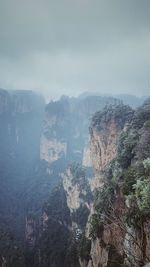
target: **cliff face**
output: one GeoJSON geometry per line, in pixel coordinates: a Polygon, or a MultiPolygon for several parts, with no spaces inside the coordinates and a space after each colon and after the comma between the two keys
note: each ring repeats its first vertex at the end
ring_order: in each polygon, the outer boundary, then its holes
{"type": "Polygon", "coordinates": [[[76,227],[82,230],[86,227],[86,225],[91,206],[92,200],[92,194],[89,181],[87,179],[85,170],[81,165],[77,164],[72,164],[66,171],[63,176],[63,185],[65,192],[67,201],[67,205],[70,211],[70,213],[72,221],[72,227],[76,227]],[[82,213],[83,213],[85,217],[83,219],[82,217],[82,213]]]}
{"type": "MultiPolygon", "coordinates": [[[[113,213],[111,218],[109,218],[109,216],[104,215],[104,221],[105,221],[104,225],[105,226],[99,225],[99,229],[95,236],[92,238],[91,253],[90,251],[91,259],[87,265],[88,267],[107,266],[122,266],[122,265],[124,261],[124,254],[125,248],[124,250],[125,230],[122,226],[120,227],[121,223],[119,219],[117,218],[122,218],[120,217],[124,216],[123,210],[121,211],[121,206],[122,206],[122,210],[124,208],[124,199],[120,200],[118,194],[116,197],[116,202],[118,203],[115,203],[118,208],[116,208],[117,215],[116,217],[113,213]]],[[[92,216],[96,213],[94,209],[92,216]]],[[[101,225],[100,217],[99,219],[98,218],[99,222],[101,225]]],[[[110,208],[109,212],[112,209],[110,208]]],[[[115,206],[114,204],[114,208],[115,210],[115,206]]],[[[93,223],[91,220],[91,224],[93,223]]]]}
{"type": "MultiPolygon", "coordinates": [[[[106,186],[105,181],[105,172],[107,168],[112,161],[116,159],[117,155],[117,147],[120,135],[121,132],[127,122],[129,122],[132,116],[132,110],[126,107],[120,106],[115,107],[111,106],[105,108],[104,112],[99,112],[94,115],[93,118],[90,130],[90,152],[93,168],[95,172],[95,178],[91,182],[91,187],[93,187],[93,190],[102,190],[106,186]],[[120,123],[120,116],[122,116],[122,123],[120,123]]],[[[95,266],[93,267],[102,266],[109,266],[110,257],[123,257],[123,250],[122,246],[123,240],[125,234],[116,222],[116,218],[114,217],[111,222],[109,221],[102,227],[100,235],[99,232],[94,238],[92,242],[91,249],[91,259],[88,264],[88,267],[95,266]]],[[[122,210],[124,206],[124,201],[118,191],[116,198],[114,205],[114,209],[118,209],[118,213],[122,216],[122,210]]],[[[95,203],[91,215],[91,220],[94,215],[95,211],[95,203]]],[[[100,220],[98,217],[98,221],[100,220]]]]}
{"type": "MultiPolygon", "coordinates": [[[[38,163],[39,155],[40,137],[41,133],[44,108],[45,103],[43,98],[35,93],[28,91],[12,91],[0,90],[0,125],[1,129],[0,134],[0,179],[1,183],[0,192],[0,229],[2,229],[3,234],[3,238],[0,238],[0,253],[6,260],[6,266],[13,266],[15,259],[11,259],[18,253],[18,258],[20,253],[18,246],[24,242],[25,236],[25,218],[31,208],[32,211],[32,205],[36,205],[34,200],[31,206],[31,193],[29,194],[31,187],[35,183],[32,179],[32,177],[36,177],[36,184],[38,184],[38,178],[36,171],[36,167],[38,163]],[[11,244],[13,241],[16,247],[16,249],[11,249],[11,244]],[[10,247],[10,253],[6,253],[8,244],[10,247]],[[10,235],[10,240],[7,240],[8,235],[10,235]]],[[[22,265],[17,266],[23,266],[23,262],[22,265]]]]}
{"type": "MultiPolygon", "coordinates": [[[[148,208],[150,204],[149,198],[144,196],[149,196],[150,188],[149,182],[150,172],[149,152],[150,146],[149,122],[150,120],[150,106],[148,101],[140,108],[135,112],[127,106],[120,104],[106,106],[103,111],[97,113],[93,116],[90,128],[90,146],[88,147],[86,143],[82,143],[82,152],[80,155],[80,161],[89,168],[84,168],[81,164],[73,163],[66,167],[71,160],[76,159],[77,143],[73,146],[72,142],[76,140],[81,141],[80,130],[76,128],[80,123],[73,126],[73,118],[71,115],[71,106],[63,102],[59,103],[52,103],[47,107],[42,136],[41,141],[41,159],[48,164],[48,169],[53,172],[56,168],[55,176],[58,173],[63,182],[51,193],[50,199],[44,204],[43,213],[42,229],[37,242],[40,253],[40,264],[46,267],[50,265],[58,267],[123,267],[140,267],[149,261],[149,248],[150,244],[149,231],[149,215],[148,208]],[[94,171],[94,175],[89,173],[92,167],[94,171]]],[[[27,225],[29,235],[27,235],[29,240],[36,242],[32,237],[32,222],[27,225]]]]}
{"type": "Polygon", "coordinates": [[[117,146],[119,135],[125,124],[130,118],[132,115],[132,110],[130,109],[126,109],[120,105],[115,107],[111,106],[107,107],[102,111],[104,112],[98,112],[93,116],[92,123],[90,130],[90,149],[91,155],[92,165],[96,173],[102,173],[105,169],[108,164],[114,159],[116,158],[117,154],[117,146]]]}
{"type": "Polygon", "coordinates": [[[84,168],[79,164],[73,164],[70,165],[62,176],[63,184],[61,184],[56,188],[53,191],[50,196],[50,198],[44,206],[44,210],[42,228],[41,238],[39,242],[42,258],[42,262],[43,266],[49,266],[48,263],[54,266],[59,267],[74,267],[87,266],[88,257],[79,257],[78,252],[79,247],[81,244],[81,256],[82,254],[82,241],[84,245],[85,243],[89,252],[90,246],[89,241],[85,239],[84,233],[87,223],[92,201],[92,196],[90,188],[85,172],[84,168]],[[57,254],[57,257],[54,256],[57,254]]]}
{"type": "Polygon", "coordinates": [[[12,115],[14,115],[18,113],[20,114],[27,113],[32,113],[30,112],[37,113],[41,113],[41,108],[43,112],[45,104],[43,97],[31,91],[25,91],[21,90],[13,91],[9,91],[2,89],[0,89],[0,114],[5,113],[12,115]]]}
{"type": "MultiPolygon", "coordinates": [[[[67,164],[75,160],[82,161],[84,148],[88,145],[88,134],[89,116],[102,107],[107,102],[114,102],[115,100],[111,98],[104,101],[93,99],[84,100],[64,98],[59,101],[49,103],[46,107],[44,116],[45,103],[42,97],[30,91],[12,91],[0,90],[0,123],[1,127],[0,136],[0,166],[1,178],[0,201],[0,215],[1,221],[0,226],[2,226],[4,232],[11,231],[15,237],[16,242],[22,245],[25,242],[27,246],[33,249],[30,253],[34,254],[34,249],[37,244],[38,234],[35,230],[36,223],[41,214],[44,201],[48,198],[49,192],[62,179],[61,175],[65,171],[67,164]],[[30,215],[32,219],[24,220],[30,215]]],[[[66,194],[72,221],[78,228],[83,229],[89,213],[89,206],[90,201],[86,200],[87,194],[85,184],[81,190],[81,181],[75,182],[75,191],[71,175],[69,183],[69,176],[66,180],[65,195],[66,194]],[[79,218],[84,211],[85,217],[84,221],[79,218]],[[71,193],[74,196],[71,202],[71,193]]],[[[62,225],[61,231],[66,231],[68,236],[68,223],[63,223],[59,218],[58,228],[62,225]]],[[[34,256],[33,254],[26,265],[33,267],[34,256]]],[[[69,228],[73,226],[70,222],[69,228]]],[[[87,164],[87,158],[84,163],[87,164]]],[[[4,241],[4,250],[6,249],[4,241]]],[[[48,221],[43,225],[47,225],[48,221]]],[[[0,252],[0,260],[2,255],[0,252]]]]}
{"type": "Polygon", "coordinates": [[[45,102],[44,104],[44,99],[40,96],[29,91],[23,92],[25,91],[14,91],[8,92],[5,90],[0,90],[0,122],[1,128],[0,139],[0,143],[1,151],[3,155],[5,162],[5,156],[8,158],[23,158],[23,156],[28,157],[31,161],[39,152],[39,140],[41,131],[41,127],[43,116],[44,108],[45,102]]]}
{"type": "Polygon", "coordinates": [[[8,92],[0,90],[0,122],[1,126],[0,139],[0,149],[1,153],[0,162],[1,179],[0,200],[0,226],[7,232],[0,234],[0,264],[4,264],[8,267],[14,266],[16,255],[20,261],[17,266],[22,267],[24,260],[22,254],[11,237],[7,240],[8,229],[6,229],[6,222],[10,229],[16,236],[17,244],[27,245],[25,253],[26,266],[31,267],[47,266],[62,267],[140,267],[149,261],[150,255],[149,251],[150,245],[149,229],[150,183],[150,105],[149,100],[134,113],[130,108],[111,98],[91,97],[84,99],[75,99],[63,98],[59,101],[49,103],[46,107],[43,121],[43,99],[31,92],[8,92]],[[11,244],[10,248],[13,252],[14,258],[11,264],[7,253],[7,243],[11,244]],[[92,121],[90,127],[90,142],[89,139],[89,120],[92,115],[92,121]],[[94,112],[103,108],[107,104],[112,104],[106,106],[102,111],[98,112],[93,116],[94,112]]]}
{"type": "Polygon", "coordinates": [[[10,97],[7,91],[2,89],[0,89],[0,114],[4,113],[8,113],[10,109],[10,97]]]}
{"type": "Polygon", "coordinates": [[[77,164],[78,165],[73,165],[67,169],[64,175],[63,176],[63,185],[67,195],[67,204],[68,206],[71,211],[79,208],[82,203],[87,204],[85,205],[89,206],[89,204],[85,202],[86,196],[89,192],[86,191],[89,189],[89,184],[84,172],[84,169],[77,164]]]}
{"type": "Polygon", "coordinates": [[[148,100],[134,115],[131,109],[120,107],[107,109],[102,113],[98,113],[94,115],[90,131],[91,139],[91,156],[95,174],[102,181],[97,187],[97,191],[94,198],[94,209],[92,212],[90,224],[90,237],[92,238],[91,253],[90,251],[91,259],[88,264],[88,267],[125,266],[142,266],[150,260],[149,255],[149,243],[150,241],[148,232],[149,224],[149,215],[148,206],[149,200],[147,195],[146,204],[141,198],[144,187],[148,194],[150,172],[149,165],[145,165],[145,162],[149,162],[149,152],[150,137],[148,133],[150,116],[150,106],[148,100]],[[122,123],[120,120],[122,117],[122,123]]]}
{"type": "Polygon", "coordinates": [[[40,152],[40,160],[44,160],[50,164],[59,160],[60,159],[66,159],[67,149],[68,149],[67,145],[68,133],[68,126],[69,106],[67,102],[65,101],[61,101],[59,102],[52,102],[47,105],[45,113],[45,117],[43,127],[43,132],[41,137],[40,152]]]}
{"type": "Polygon", "coordinates": [[[83,166],[91,167],[91,163],[89,149],[89,135],[88,130],[90,117],[98,110],[102,109],[107,103],[116,103],[120,101],[112,98],[94,97],[89,97],[83,100],[75,99],[63,98],[55,102],[51,102],[46,106],[45,119],[44,118],[43,133],[41,139],[41,146],[40,151],[41,155],[41,159],[51,164],[59,160],[65,159],[67,164],[72,161],[76,161],[83,162],[83,166]]]}
{"type": "MultiPolygon", "coordinates": [[[[86,174],[86,169],[79,164],[71,164],[67,169],[62,176],[63,180],[63,186],[66,199],[65,205],[67,205],[70,213],[69,217],[71,222],[69,225],[65,224],[70,232],[70,238],[64,258],[65,266],[74,266],[72,267],[82,266],[90,266],[94,267],[101,266],[111,266],[111,261],[116,261],[119,257],[119,264],[122,264],[124,256],[124,250],[122,244],[124,243],[125,233],[119,226],[117,218],[114,218],[111,222],[107,222],[102,227],[98,217],[98,226],[96,225],[97,219],[94,217],[96,212],[95,209],[95,203],[93,204],[93,194],[97,191],[107,189],[107,185],[105,183],[105,172],[111,162],[116,159],[117,156],[118,144],[121,133],[125,125],[131,121],[134,112],[128,107],[120,105],[121,106],[109,106],[102,112],[95,113],[90,130],[91,139],[90,143],[90,147],[87,158],[91,158],[95,175],[88,178],[88,174],[86,174]],[[93,233],[92,227],[96,227],[97,232],[93,233]],[[71,256],[72,260],[67,258],[71,256]]],[[[121,190],[117,187],[116,190],[113,206],[119,216],[124,216],[125,210],[125,200],[121,190]]],[[[112,171],[115,178],[121,172],[121,168],[116,164],[112,171]]],[[[49,215],[48,213],[46,217],[47,219],[46,224],[48,227],[48,222],[51,218],[53,213],[52,209],[49,215]]],[[[111,198],[108,197],[100,206],[104,207],[111,198]]],[[[61,223],[61,217],[56,221],[61,223]]],[[[110,195],[113,199],[112,193],[110,188],[110,195]]],[[[61,225],[65,225],[63,221],[61,225]]]]}
{"type": "Polygon", "coordinates": [[[120,128],[119,130],[116,122],[115,122],[113,118],[112,119],[103,129],[98,131],[97,129],[93,128],[91,130],[91,142],[90,151],[91,155],[92,165],[94,169],[97,174],[100,173],[105,170],[106,166],[116,157],[117,153],[117,143],[118,137],[120,133],[120,128]]]}
{"type": "Polygon", "coordinates": [[[41,138],[40,149],[40,159],[43,160],[44,160],[50,164],[62,158],[62,157],[66,157],[67,151],[67,146],[66,142],[64,142],[54,138],[50,140],[48,139],[47,139],[43,134],[41,138]]]}
{"type": "Polygon", "coordinates": [[[73,212],[73,210],[75,210],[79,208],[82,200],[80,198],[81,190],[83,189],[80,189],[80,185],[77,183],[74,184],[73,180],[73,176],[71,171],[72,170],[68,169],[65,174],[63,178],[63,185],[67,195],[67,204],[71,212],[73,212]]]}

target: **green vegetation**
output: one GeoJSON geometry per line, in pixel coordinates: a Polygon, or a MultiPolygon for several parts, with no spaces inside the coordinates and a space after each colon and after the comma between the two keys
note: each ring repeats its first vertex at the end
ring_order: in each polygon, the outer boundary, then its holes
{"type": "Polygon", "coordinates": [[[68,115],[69,107],[69,103],[67,99],[62,99],[59,101],[51,101],[48,105],[47,103],[46,110],[46,111],[49,115],[58,117],[59,118],[63,118],[68,115]]]}
{"type": "Polygon", "coordinates": [[[98,238],[96,237],[101,238],[102,236],[102,235],[104,228],[103,222],[101,221],[100,216],[96,213],[92,215],[90,221],[90,237],[93,239],[98,238]]]}
{"type": "Polygon", "coordinates": [[[88,264],[89,259],[90,259],[91,241],[88,239],[86,237],[84,232],[79,236],[77,237],[75,229],[70,236],[69,240],[68,241],[68,245],[66,255],[65,267],[70,267],[70,266],[74,267],[78,267],[80,266],[79,262],[79,258],[82,261],[86,261],[88,264]]]}
{"type": "Polygon", "coordinates": [[[86,205],[80,205],[80,206],[77,210],[72,213],[72,220],[76,222],[82,230],[83,229],[84,229],[88,220],[88,218],[90,211],[87,207],[86,205]]]}
{"type": "Polygon", "coordinates": [[[122,266],[125,267],[125,265],[123,265],[124,259],[124,257],[119,254],[116,249],[113,245],[110,245],[109,248],[108,258],[108,262],[107,266],[110,267],[118,267],[122,266]]]}
{"type": "Polygon", "coordinates": [[[145,213],[146,213],[150,214],[150,209],[149,211],[150,205],[150,180],[146,179],[144,180],[137,180],[136,184],[133,185],[133,187],[135,190],[135,195],[137,202],[137,204],[140,210],[141,211],[145,213]]]}
{"type": "Polygon", "coordinates": [[[130,122],[133,116],[133,110],[128,106],[126,106],[120,103],[120,104],[113,105],[109,105],[105,106],[103,110],[99,112],[96,112],[92,119],[91,127],[95,127],[98,130],[102,130],[104,126],[108,123],[109,123],[113,118],[121,130],[123,128],[125,123],[128,122],[130,122]]]}
{"type": "Polygon", "coordinates": [[[83,201],[88,203],[89,205],[92,202],[93,198],[93,196],[90,188],[89,181],[88,182],[86,171],[87,171],[85,167],[83,167],[80,163],[76,162],[75,162],[70,165],[70,170],[73,177],[72,179],[72,183],[73,185],[78,184],[80,188],[80,194],[79,196],[83,201]]]}
{"type": "Polygon", "coordinates": [[[4,229],[0,229],[0,262],[1,266],[10,267],[25,267],[25,261],[23,253],[19,247],[17,245],[12,234],[9,231],[5,232],[4,229]]]}
{"type": "Polygon", "coordinates": [[[142,163],[140,162],[136,164],[136,166],[128,168],[128,169],[124,175],[124,179],[123,190],[124,194],[128,196],[128,200],[131,202],[135,202],[134,209],[142,215],[147,214],[149,214],[150,198],[150,158],[146,158],[142,163]]]}
{"type": "MultiPolygon", "coordinates": [[[[133,114],[131,111],[130,122],[121,133],[118,142],[118,151],[117,158],[111,162],[103,174],[103,179],[104,185],[95,192],[94,201],[94,210],[95,212],[91,218],[90,225],[90,235],[92,239],[99,238],[101,246],[105,245],[103,239],[104,226],[115,223],[116,227],[120,228],[124,234],[128,234],[135,246],[139,247],[142,256],[142,260],[148,261],[145,255],[145,241],[144,222],[149,220],[150,214],[150,100],[149,100],[133,114]],[[129,230],[130,227],[134,229],[138,236],[140,236],[142,244],[140,248],[136,234],[132,235],[129,230]]],[[[128,255],[120,256],[115,248],[110,245],[108,249],[109,253],[109,257],[108,266],[122,266],[124,260],[124,256],[128,257],[128,255]]],[[[104,111],[103,113],[96,113],[93,124],[98,130],[102,128],[105,122],[109,122],[111,114],[109,111],[107,117],[104,111]]],[[[138,261],[133,254],[132,256],[135,264],[139,265],[138,261]]],[[[115,115],[119,122],[118,114],[112,112],[112,116],[115,115]]]]}
{"type": "Polygon", "coordinates": [[[121,133],[119,142],[118,147],[118,161],[122,168],[126,169],[130,166],[131,162],[135,155],[135,148],[138,142],[138,132],[134,130],[130,130],[130,128],[126,131],[121,133]]]}
{"type": "Polygon", "coordinates": [[[133,186],[136,182],[137,176],[137,172],[135,168],[133,167],[129,167],[125,173],[124,176],[123,191],[124,194],[127,195],[133,193],[135,190],[133,186]]]}
{"type": "Polygon", "coordinates": [[[143,163],[145,169],[148,173],[150,176],[150,158],[148,158],[144,160],[143,163]]]}
{"type": "MultiPolygon", "coordinates": [[[[127,106],[122,105],[119,101],[109,98],[88,97],[84,101],[64,98],[56,102],[52,102],[46,106],[46,118],[43,133],[48,139],[53,138],[67,143],[67,155],[62,154],[60,159],[49,166],[48,162],[39,160],[39,150],[43,116],[44,101],[40,96],[34,97],[33,93],[29,92],[27,97],[25,92],[8,93],[0,90],[3,101],[1,108],[5,102],[7,110],[2,110],[0,117],[1,130],[0,135],[0,180],[1,184],[0,191],[0,266],[11,267],[35,267],[39,266],[79,267],[79,259],[88,262],[90,258],[91,241],[86,238],[84,232],[89,214],[88,204],[92,202],[92,195],[86,175],[86,169],[75,163],[70,166],[73,186],[77,184],[81,190],[80,197],[82,204],[72,215],[67,207],[66,194],[61,183],[59,186],[61,176],[69,162],[82,159],[83,151],[88,138],[89,117],[107,103],[112,104],[106,106],[104,110],[95,114],[92,121],[92,126],[99,130],[105,130],[107,123],[113,120],[120,131],[124,128],[124,122],[128,123],[120,136],[118,147],[118,158],[111,162],[104,174],[104,187],[95,191],[94,212],[90,221],[90,235],[91,239],[99,238],[100,245],[104,245],[103,240],[104,226],[110,225],[115,215],[116,223],[120,213],[124,224],[137,228],[141,234],[143,225],[149,215],[150,199],[150,100],[146,101],[144,105],[135,112],[127,106]],[[32,234],[35,239],[35,248],[27,247],[24,240],[25,224],[25,218],[34,220],[36,226],[32,234]],[[120,202],[127,200],[128,204],[123,215],[118,208],[120,202]],[[79,226],[72,232],[72,220],[79,226]],[[58,186],[52,191],[57,184],[58,186]]],[[[122,265],[122,259],[113,246],[109,244],[106,248],[109,252],[109,267],[122,265]]]]}
{"type": "Polygon", "coordinates": [[[72,163],[70,166],[70,170],[73,177],[73,181],[71,181],[75,184],[77,183],[80,184],[83,188],[86,184],[86,178],[85,169],[80,163],[76,162],[72,163]]]}
{"type": "Polygon", "coordinates": [[[145,125],[143,124],[148,123],[149,125],[150,115],[150,98],[146,100],[142,106],[138,108],[133,119],[133,120],[132,124],[134,128],[139,129],[140,129],[145,125]]]}
{"type": "Polygon", "coordinates": [[[80,266],[79,263],[78,247],[80,240],[81,239],[77,238],[75,228],[70,234],[68,241],[66,253],[65,267],[78,267],[80,266]]]}
{"type": "Polygon", "coordinates": [[[46,223],[46,228],[42,232],[40,237],[38,241],[42,259],[42,266],[47,266],[52,265],[60,267],[66,267],[65,262],[67,246],[68,246],[68,241],[70,233],[69,228],[70,222],[71,224],[70,218],[70,214],[69,210],[67,206],[65,193],[62,184],[59,185],[59,186],[55,188],[51,194],[49,199],[45,204],[43,208],[48,217],[48,221],[46,223]]]}
{"type": "Polygon", "coordinates": [[[84,236],[86,235],[83,235],[80,242],[78,250],[79,256],[83,262],[83,260],[86,260],[88,262],[90,258],[91,242],[92,241],[88,239],[84,236]]]}

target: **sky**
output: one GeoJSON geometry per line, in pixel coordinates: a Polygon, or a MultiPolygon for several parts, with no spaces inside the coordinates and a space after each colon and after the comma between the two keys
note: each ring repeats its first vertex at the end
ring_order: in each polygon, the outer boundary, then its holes
{"type": "Polygon", "coordinates": [[[49,98],[56,98],[63,94],[75,96],[85,91],[95,92],[96,91],[103,94],[114,94],[123,93],[140,95],[150,95],[150,0],[0,0],[0,88],[13,89],[31,89],[42,93],[49,98]]]}

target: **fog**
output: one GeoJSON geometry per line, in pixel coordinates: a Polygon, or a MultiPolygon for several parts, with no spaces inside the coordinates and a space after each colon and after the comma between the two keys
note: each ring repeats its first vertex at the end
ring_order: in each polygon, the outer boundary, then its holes
{"type": "Polygon", "coordinates": [[[8,89],[31,89],[42,93],[48,98],[57,98],[62,94],[73,95],[75,96],[85,91],[97,91],[103,94],[112,94],[125,93],[140,95],[149,95],[150,87],[149,75],[150,67],[150,19],[149,15],[150,5],[150,0],[125,0],[75,0],[28,0],[24,1],[20,0],[0,0],[0,87],[8,89]]]}

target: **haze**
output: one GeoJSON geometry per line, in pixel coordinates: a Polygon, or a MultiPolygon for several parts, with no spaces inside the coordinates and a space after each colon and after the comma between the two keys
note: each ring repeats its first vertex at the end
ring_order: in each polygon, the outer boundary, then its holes
{"type": "Polygon", "coordinates": [[[63,94],[72,95],[76,95],[85,91],[97,91],[101,93],[110,94],[127,93],[139,95],[149,95],[150,87],[150,14],[150,0],[144,0],[71,0],[28,0],[24,1],[20,0],[0,0],[0,87],[8,89],[32,89],[42,93],[49,98],[56,98],[63,94]]]}

